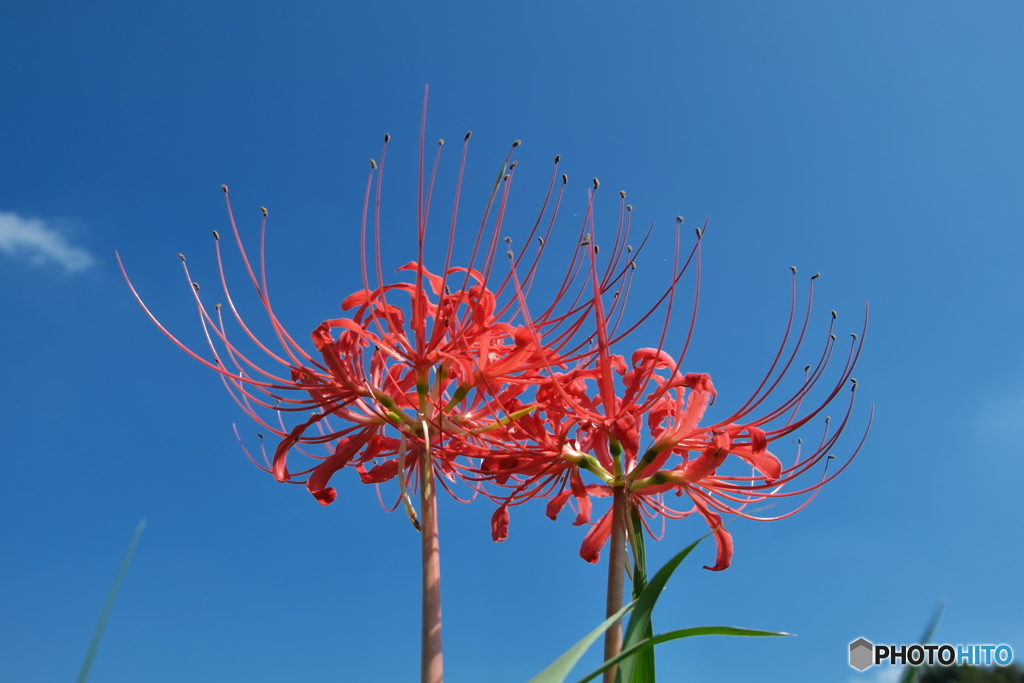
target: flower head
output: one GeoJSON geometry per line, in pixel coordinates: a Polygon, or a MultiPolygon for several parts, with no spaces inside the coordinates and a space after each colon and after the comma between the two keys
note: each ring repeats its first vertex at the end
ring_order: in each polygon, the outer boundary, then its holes
{"type": "Polygon", "coordinates": [[[771,519],[793,515],[850,462],[859,445],[839,468],[827,469],[827,462],[852,413],[853,392],[836,429],[826,429],[816,447],[804,449],[800,441],[784,466],[778,446],[835,402],[851,377],[862,344],[856,334],[839,371],[827,375],[837,353],[834,319],[820,352],[795,382],[792,377],[807,344],[814,275],[802,321],[797,323],[798,288],[794,267],[789,319],[775,358],[751,396],[729,415],[710,423],[705,417],[718,394],[709,374],[683,371],[697,316],[703,226],[688,253],[682,249],[682,218],[676,218],[673,272],[660,297],[632,319],[625,315],[638,260],[653,233],[649,229],[636,250],[630,244],[632,207],[622,191],[618,224],[610,243],[599,244],[593,205],[600,185],[595,178],[564,277],[551,286],[543,263],[568,180],[556,163],[541,208],[520,248],[504,232],[517,162],[506,156],[472,239],[457,237],[458,213],[470,133],[464,137],[443,264],[431,270],[426,265],[427,224],[443,139],[427,172],[423,115],[415,223],[416,258],[384,276],[380,211],[388,135],[378,162],[371,160],[358,239],[362,288],[340,301],[344,316],[324,320],[311,331],[311,349],[287,332],[271,305],[264,251],[268,212],[263,208],[257,269],[252,264],[223,186],[231,229],[243,266],[274,333],[275,345],[255,336],[236,307],[224,270],[220,236],[214,233],[224,305],[209,307],[181,257],[208,346],[203,354],[188,348],[148,314],[175,343],[218,374],[240,407],[277,440],[272,453],[249,458],[281,482],[304,484],[320,504],[329,505],[338,495],[331,479],[343,468],[353,468],[363,483],[380,484],[397,479],[399,491],[390,509],[403,504],[416,522],[408,491],[418,467],[437,471],[441,485],[458,497],[451,484],[461,481],[469,486],[469,499],[481,494],[499,503],[492,519],[492,537],[500,541],[508,534],[509,508],[535,498],[547,499],[547,515],[555,519],[570,502],[576,507],[576,525],[592,525],[580,548],[583,558],[595,563],[611,532],[610,511],[593,521],[593,500],[620,490],[653,536],[652,520],[701,514],[716,535],[719,554],[712,569],[725,569],[732,558],[732,542],[720,515],[731,514],[759,520],[747,508],[755,503],[805,495],[803,504],[771,519]],[[665,351],[678,292],[691,265],[696,268],[693,308],[679,354],[665,351]],[[664,318],[656,345],[633,346],[629,338],[657,314],[664,318]],[[456,244],[473,244],[468,260],[453,266],[456,244]],[[252,347],[271,361],[270,369],[252,359],[252,347]],[[666,501],[673,495],[688,503],[681,510],[666,501]],[[803,475],[817,478],[802,487],[795,480],[803,475]]]}
{"type": "Polygon", "coordinates": [[[802,320],[796,325],[798,293],[796,269],[792,269],[792,293],[788,323],[773,361],[751,396],[728,416],[709,424],[705,415],[718,396],[710,375],[681,370],[694,330],[699,292],[700,250],[706,226],[700,229],[688,258],[679,265],[680,217],[676,223],[676,264],[673,277],[662,297],[629,327],[622,322],[628,285],[636,264],[632,248],[624,248],[629,226],[620,222],[607,265],[599,267],[592,193],[581,245],[587,248],[570,262],[569,273],[581,275],[588,289],[574,297],[567,313],[555,316],[550,308],[530,326],[538,347],[557,349],[562,368],[548,367],[548,377],[532,397],[536,410],[516,423],[521,439],[529,442],[496,462],[487,479],[504,491],[491,495],[497,502],[495,540],[501,540],[507,532],[508,508],[536,497],[548,498],[547,513],[553,520],[571,500],[577,507],[576,525],[592,524],[579,554],[594,563],[611,534],[612,510],[592,522],[593,498],[609,497],[620,487],[650,534],[656,535],[650,520],[701,515],[714,533],[719,548],[713,570],[728,568],[733,552],[732,538],[723,526],[722,513],[763,520],[785,518],[804,508],[823,486],[845,468],[860,449],[858,444],[839,468],[828,469],[832,449],[849,423],[857,385],[852,376],[866,328],[855,335],[837,373],[827,374],[838,353],[834,310],[820,351],[795,380],[793,370],[805,349],[812,312],[813,275],[802,320]],[[664,350],[677,288],[691,263],[697,268],[693,313],[681,352],[675,357],[664,350]],[[831,419],[825,416],[825,430],[814,448],[805,449],[798,438],[788,466],[768,447],[790,437],[838,401],[844,385],[852,388],[837,427],[829,430],[831,419]],[[663,307],[665,319],[657,347],[633,350],[629,362],[615,351],[638,325],[663,307]],[[803,496],[801,505],[773,517],[757,517],[748,510],[752,504],[803,496]],[[673,494],[689,503],[679,510],[666,499],[673,494]],[[623,282],[608,304],[608,282],[623,282]],[[814,478],[802,486],[796,480],[803,475],[814,478]]]}
{"type": "MultiPolygon", "coordinates": [[[[263,208],[258,260],[250,257],[235,219],[226,185],[222,186],[232,232],[242,263],[272,329],[276,345],[257,338],[240,313],[225,273],[220,234],[214,233],[224,305],[208,306],[204,293],[193,280],[184,256],[179,255],[207,342],[207,352],[194,351],[171,334],[146,307],[130,282],[135,297],[162,331],[191,356],[218,373],[234,400],[263,430],[278,438],[272,452],[249,458],[281,482],[303,483],[321,504],[331,504],[338,495],[330,480],[342,468],[353,467],[364,483],[378,484],[398,478],[400,492],[393,505],[404,503],[415,520],[406,490],[413,471],[428,461],[443,477],[438,481],[454,495],[450,484],[470,475],[470,497],[476,495],[477,479],[496,450],[504,453],[510,427],[535,407],[518,399],[556,359],[547,349],[535,345],[535,336],[516,320],[517,302],[510,292],[509,278],[495,276],[495,265],[503,256],[528,268],[523,256],[515,257],[506,237],[506,254],[501,254],[503,220],[515,167],[510,151],[492,191],[467,265],[452,266],[459,202],[470,135],[465,135],[443,267],[435,272],[426,267],[427,219],[443,140],[439,142],[431,171],[426,175],[421,137],[419,188],[416,221],[417,259],[396,268],[397,278],[384,277],[379,210],[389,135],[379,161],[371,160],[359,237],[363,288],[340,301],[345,316],[322,321],[311,333],[311,345],[300,343],[282,324],[270,300],[264,250],[268,212],[263,208]],[[270,364],[254,361],[253,348],[270,360],[270,364]],[[228,332],[232,319],[240,332],[228,332]],[[307,461],[295,467],[296,455],[307,461]]],[[[527,239],[537,235],[558,180],[557,163],[541,213],[527,239]]]]}

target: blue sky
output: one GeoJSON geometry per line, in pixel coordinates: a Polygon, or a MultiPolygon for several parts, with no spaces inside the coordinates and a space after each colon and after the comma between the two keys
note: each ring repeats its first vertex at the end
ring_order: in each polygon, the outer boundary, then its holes
{"type": "MultiPolygon", "coordinates": [[[[635,218],[668,247],[676,214],[697,225],[709,215],[699,320],[687,370],[712,373],[724,407],[741,404],[760,378],[786,323],[790,265],[822,274],[815,293],[818,324],[836,308],[842,334],[859,329],[865,299],[872,303],[869,335],[857,372],[861,398],[846,446],[852,450],[871,401],[876,414],[869,441],[853,464],[801,514],[776,523],[736,522],[734,567],[717,574],[699,568],[713,558],[710,545],[672,581],[655,616],[658,629],[718,623],[798,633],[787,640],[706,639],[664,645],[658,659],[666,680],[884,682],[885,670],[858,675],[845,664],[849,641],[913,642],[939,599],[948,606],[935,638],[950,643],[1008,643],[1024,658],[1020,483],[1024,477],[1021,273],[1024,160],[1024,7],[1015,2],[541,3],[286,3],[7,3],[0,29],[0,330],[5,468],[0,480],[0,680],[66,681],[76,673],[120,559],[139,518],[148,523],[94,665],[91,681],[413,681],[418,668],[418,538],[403,515],[382,512],[372,488],[341,472],[338,502],[323,509],[302,488],[282,486],[246,462],[230,427],[255,432],[211,373],[175,349],[144,316],[116,270],[117,248],[146,302],[185,342],[200,345],[201,335],[176,253],[186,253],[197,280],[216,284],[210,230],[228,230],[219,185],[228,183],[242,228],[255,236],[261,205],[271,210],[270,270],[278,311],[297,338],[336,313],[339,300],[358,288],[356,238],[367,164],[388,132],[392,267],[410,259],[418,128],[423,86],[430,83],[429,139],[474,133],[467,195],[482,203],[510,142],[517,138],[522,211],[532,211],[557,153],[572,182],[561,214],[574,231],[591,177],[628,192],[635,218]]],[[[449,681],[525,681],[601,619],[604,570],[577,558],[583,530],[545,518],[540,504],[515,510],[507,542],[489,541],[490,504],[445,502],[441,505],[446,664],[449,681]]],[[[656,566],[706,530],[696,518],[674,524],[649,551],[656,566]]],[[[449,150],[440,182],[451,188],[456,150],[449,150]]],[[[686,321],[673,322],[667,346],[682,343],[686,321]]],[[[618,197],[598,209],[611,220],[618,197]]],[[[651,257],[652,292],[660,270],[651,257]]]]}

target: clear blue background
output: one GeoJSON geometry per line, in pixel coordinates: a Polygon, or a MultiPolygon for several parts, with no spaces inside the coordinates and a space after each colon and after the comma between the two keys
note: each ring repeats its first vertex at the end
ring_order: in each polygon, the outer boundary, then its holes
{"type": "MultiPolygon", "coordinates": [[[[677,213],[695,225],[710,215],[698,333],[687,370],[712,373],[725,409],[747,398],[780,337],[788,304],[789,265],[824,273],[816,293],[818,324],[837,308],[841,334],[858,329],[864,299],[872,301],[871,329],[857,375],[861,402],[846,447],[852,448],[871,399],[877,415],[867,446],[850,468],[799,515],[777,523],[735,522],[735,565],[719,574],[702,571],[713,550],[703,547],[669,586],[655,619],[660,628],[722,623],[798,633],[786,640],[703,639],[663,645],[658,659],[665,681],[886,681],[885,670],[858,675],[845,662],[849,641],[914,642],[940,597],[948,603],[936,640],[957,643],[1008,643],[1024,658],[1020,487],[1024,476],[1021,301],[1024,197],[1024,6],[1017,2],[706,2],[334,3],[288,2],[67,3],[11,0],[0,25],[0,213],[7,214],[0,250],[3,465],[0,483],[0,680],[17,682],[69,680],[75,675],[128,540],[140,517],[149,521],[94,665],[91,681],[411,681],[418,675],[418,538],[403,515],[381,512],[374,491],[344,471],[337,503],[322,509],[303,489],[279,485],[245,461],[230,428],[255,432],[210,372],[175,349],[144,317],[115,268],[118,248],[147,302],[182,339],[201,347],[198,323],[176,254],[186,252],[197,280],[216,286],[210,229],[228,230],[219,185],[227,182],[246,235],[255,235],[261,204],[271,209],[271,283],[284,323],[301,339],[359,285],[351,269],[367,163],[389,131],[389,266],[410,259],[416,145],[423,85],[431,88],[428,138],[474,135],[466,197],[481,203],[510,141],[521,138],[517,211],[534,211],[556,152],[571,178],[563,224],[575,231],[591,175],[609,189],[599,216],[613,224],[619,187],[628,191],[639,224],[655,221],[658,250],[666,250],[677,213]]],[[[540,504],[515,510],[507,543],[489,541],[490,504],[458,505],[447,499],[441,508],[447,680],[524,682],[601,619],[604,570],[576,557],[583,529],[545,519],[540,504]]],[[[656,566],[706,529],[687,519],[649,550],[656,566]]],[[[450,192],[457,150],[449,149],[439,186],[450,192]]],[[[685,315],[671,325],[668,347],[682,343],[685,315]]],[[[665,281],[650,257],[651,292],[665,281]]]]}

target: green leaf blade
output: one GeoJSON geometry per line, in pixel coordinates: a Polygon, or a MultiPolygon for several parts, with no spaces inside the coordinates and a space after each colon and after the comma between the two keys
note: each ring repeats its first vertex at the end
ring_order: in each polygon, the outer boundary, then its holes
{"type": "MultiPolygon", "coordinates": [[[[629,650],[645,638],[646,625],[651,624],[651,615],[655,605],[669,579],[679,565],[700,543],[712,534],[707,534],[692,543],[681,551],[660,569],[640,594],[636,601],[636,606],[630,618],[623,641],[623,651],[629,650]]],[[[617,673],[617,681],[621,682],[625,681],[632,682],[633,673],[637,662],[636,658],[631,655],[623,659],[617,673]]]]}
{"type": "Polygon", "coordinates": [[[558,658],[527,683],[563,683],[579,660],[594,642],[609,628],[635,606],[636,602],[631,602],[606,620],[595,629],[558,658]]]}
{"type": "Polygon", "coordinates": [[[603,663],[601,667],[591,672],[576,683],[586,683],[592,680],[609,668],[646,650],[651,649],[656,645],[673,640],[689,637],[713,635],[758,637],[775,636],[793,636],[789,633],[723,626],[708,626],[704,627],[692,627],[669,632],[641,640],[629,648],[625,648],[615,657],[603,663]]]}

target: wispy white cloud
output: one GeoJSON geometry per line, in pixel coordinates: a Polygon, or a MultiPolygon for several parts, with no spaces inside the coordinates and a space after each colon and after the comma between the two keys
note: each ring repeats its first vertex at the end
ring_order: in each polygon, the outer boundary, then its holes
{"type": "Polygon", "coordinates": [[[27,259],[29,263],[40,265],[51,262],[61,266],[68,272],[75,272],[85,270],[94,264],[94,259],[88,251],[79,247],[72,246],[61,231],[41,219],[22,217],[15,213],[0,212],[0,251],[17,258],[27,259]]]}

